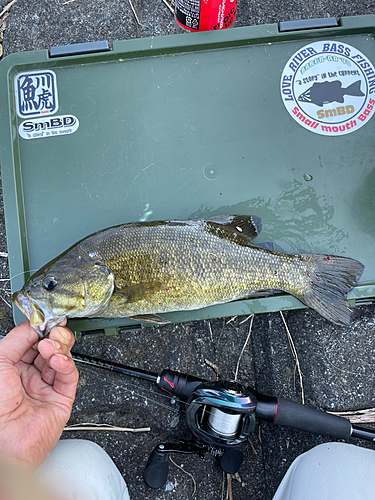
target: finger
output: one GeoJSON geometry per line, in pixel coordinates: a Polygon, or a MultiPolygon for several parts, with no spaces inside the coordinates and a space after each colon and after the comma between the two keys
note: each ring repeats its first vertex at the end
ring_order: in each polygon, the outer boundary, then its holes
{"type": "Polygon", "coordinates": [[[26,321],[12,329],[0,342],[0,356],[5,360],[15,364],[20,361],[38,340],[38,335],[34,329],[30,325],[29,321],[27,319],[26,321]]]}
{"type": "Polygon", "coordinates": [[[42,372],[42,371],[44,367],[47,363],[45,358],[39,353],[38,353],[37,357],[34,359],[33,364],[38,370],[38,371],[42,372]]]}
{"type": "Polygon", "coordinates": [[[62,354],[57,354],[52,357],[50,361],[50,366],[56,371],[55,378],[53,385],[53,389],[58,393],[66,397],[70,398],[72,403],[74,399],[76,391],[78,380],[78,372],[74,362],[71,357],[66,356],[62,354]]]}
{"type": "MultiPolygon", "coordinates": [[[[44,359],[47,364],[50,365],[50,360],[53,355],[58,354],[62,354],[66,356],[71,357],[70,348],[62,343],[56,340],[48,339],[44,339],[39,342],[38,347],[39,352],[44,359]]],[[[38,368],[40,367],[36,365],[38,368]]]]}
{"type": "MultiPolygon", "coordinates": [[[[49,335],[49,339],[53,341],[56,341],[62,345],[68,347],[68,353],[74,344],[75,339],[73,333],[67,328],[61,326],[57,326],[53,328],[52,329],[49,335]]],[[[63,353],[67,355],[66,351],[63,353]]]]}
{"type": "Polygon", "coordinates": [[[55,379],[56,373],[56,371],[52,368],[46,363],[45,363],[41,371],[41,377],[44,382],[49,385],[53,385],[55,379]]]}

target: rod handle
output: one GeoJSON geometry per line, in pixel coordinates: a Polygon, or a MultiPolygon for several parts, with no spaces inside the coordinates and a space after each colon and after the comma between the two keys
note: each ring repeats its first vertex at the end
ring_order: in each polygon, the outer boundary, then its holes
{"type": "Polygon", "coordinates": [[[291,427],[316,434],[326,435],[338,439],[349,439],[352,433],[352,425],[348,419],[334,415],[280,398],[278,397],[276,413],[273,422],[277,425],[291,427]]]}

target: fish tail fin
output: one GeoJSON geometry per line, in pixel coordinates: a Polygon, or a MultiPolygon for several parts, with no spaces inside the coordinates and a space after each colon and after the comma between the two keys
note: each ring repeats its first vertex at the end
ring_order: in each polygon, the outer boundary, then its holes
{"type": "Polygon", "coordinates": [[[315,310],[325,318],[334,323],[340,325],[350,325],[351,315],[351,310],[348,302],[346,298],[347,293],[351,291],[360,279],[364,268],[364,265],[358,261],[350,258],[329,255],[309,254],[299,256],[309,262],[309,283],[307,289],[299,298],[303,303],[315,310]]]}
{"type": "Polygon", "coordinates": [[[361,83],[360,79],[349,86],[345,89],[345,93],[346,95],[357,96],[362,96],[366,95],[361,91],[360,85],[361,87],[361,83]]]}

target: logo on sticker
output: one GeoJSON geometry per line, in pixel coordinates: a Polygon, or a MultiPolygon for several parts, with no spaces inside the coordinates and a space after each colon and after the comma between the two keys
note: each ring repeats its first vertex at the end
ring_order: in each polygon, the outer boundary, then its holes
{"type": "Polygon", "coordinates": [[[286,108],[295,121],[305,128],[313,132],[324,135],[333,136],[347,134],[359,129],[368,122],[375,112],[375,70],[373,65],[365,55],[350,45],[341,42],[331,41],[319,41],[305,46],[293,55],[286,64],[281,77],[281,95],[286,108]]]}
{"type": "Polygon", "coordinates": [[[14,79],[15,89],[15,95],[17,115],[22,118],[49,115],[56,113],[58,109],[58,97],[56,79],[56,74],[50,70],[44,70],[42,71],[23,72],[17,74],[14,79]]]}
{"type": "Polygon", "coordinates": [[[41,118],[30,119],[22,122],[19,126],[19,135],[25,139],[32,139],[65,135],[73,134],[79,127],[79,119],[73,115],[62,115],[49,118],[45,117],[41,118]]]}

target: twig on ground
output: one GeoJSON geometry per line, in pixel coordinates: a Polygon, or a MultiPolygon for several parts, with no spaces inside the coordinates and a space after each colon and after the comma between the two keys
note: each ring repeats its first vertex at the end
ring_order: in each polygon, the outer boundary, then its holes
{"type": "Polygon", "coordinates": [[[169,455],[169,459],[172,463],[174,465],[183,472],[189,476],[190,476],[193,482],[193,491],[192,496],[194,496],[196,492],[196,482],[194,476],[183,468],[183,466],[180,466],[173,461],[173,460],[169,455]]]}
{"type": "Polygon", "coordinates": [[[74,424],[67,426],[62,430],[67,431],[80,431],[84,430],[107,431],[117,431],[137,433],[138,432],[148,432],[152,429],[150,427],[140,428],[129,428],[119,427],[108,424],[98,424],[89,422],[87,423],[78,424],[74,424]]]}
{"type": "Polygon", "coordinates": [[[233,500],[232,491],[232,478],[231,474],[227,473],[227,492],[226,499],[229,500],[233,500]]]}
{"type": "Polygon", "coordinates": [[[216,365],[207,359],[204,359],[204,360],[207,365],[213,369],[216,375],[216,380],[219,380],[219,370],[217,366],[218,365],[216,365]]]}
{"type": "Polygon", "coordinates": [[[238,375],[239,366],[240,362],[241,359],[248,342],[251,334],[253,321],[254,319],[254,315],[252,315],[248,334],[245,342],[242,349],[239,357],[238,360],[236,368],[234,380],[237,381],[238,375]]]}
{"type": "Polygon", "coordinates": [[[174,14],[174,10],[170,4],[165,0],[162,0],[163,2],[168,8],[172,13],[173,14],[174,14]]]}
{"type": "Polygon", "coordinates": [[[288,341],[296,364],[299,377],[301,392],[301,400],[302,404],[305,404],[304,394],[304,390],[302,377],[302,373],[301,371],[298,357],[293,340],[286,322],[283,314],[281,310],[280,313],[286,330],[287,334],[288,341]]]}
{"type": "Polygon", "coordinates": [[[258,454],[251,439],[249,438],[251,437],[248,437],[248,441],[251,447],[254,454],[256,455],[258,454]]]}
{"type": "Polygon", "coordinates": [[[146,25],[141,23],[138,17],[132,2],[131,0],[128,0],[130,6],[135,17],[137,22],[140,26],[147,27],[149,26],[146,25]]]}
{"type": "Polygon", "coordinates": [[[375,423],[375,408],[370,408],[366,409],[363,409],[351,411],[339,412],[326,412],[338,416],[344,417],[349,419],[351,423],[358,423],[362,424],[369,423],[375,423]]]}

